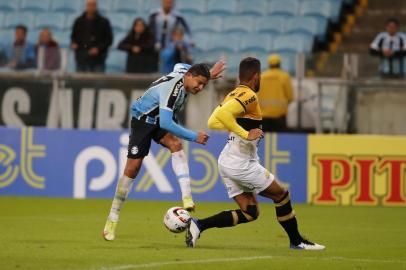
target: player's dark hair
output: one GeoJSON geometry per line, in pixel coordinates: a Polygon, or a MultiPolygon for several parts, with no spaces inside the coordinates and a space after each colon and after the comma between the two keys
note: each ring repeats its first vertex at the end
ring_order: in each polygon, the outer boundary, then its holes
{"type": "Polygon", "coordinates": [[[27,27],[25,25],[19,24],[21,25],[17,25],[15,28],[15,30],[16,30],[20,29],[24,31],[24,33],[27,33],[27,27]]]}
{"type": "Polygon", "coordinates": [[[187,73],[189,73],[194,77],[198,76],[202,76],[208,79],[211,77],[209,68],[206,64],[202,63],[198,63],[200,64],[195,64],[190,67],[187,73]]]}
{"type": "Polygon", "coordinates": [[[393,23],[397,26],[401,25],[400,24],[399,20],[395,18],[390,18],[387,20],[385,25],[388,25],[389,23],[393,23]]]}
{"type": "Polygon", "coordinates": [[[261,67],[260,61],[256,58],[252,57],[248,57],[243,59],[242,59],[239,66],[239,78],[240,82],[243,82],[250,81],[256,73],[260,73],[261,67]]]}

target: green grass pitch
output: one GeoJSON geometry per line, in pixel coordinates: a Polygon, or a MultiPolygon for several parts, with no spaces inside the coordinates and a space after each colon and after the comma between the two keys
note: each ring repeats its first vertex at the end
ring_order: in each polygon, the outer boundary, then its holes
{"type": "MultiPolygon", "coordinates": [[[[123,209],[117,231],[117,239],[113,242],[106,242],[100,237],[111,201],[91,199],[87,200],[0,197],[0,269],[63,269],[82,270],[171,269],[231,269],[313,269],[341,269],[406,269],[406,209],[393,207],[350,207],[295,205],[301,232],[311,240],[327,245],[326,251],[318,252],[289,250],[287,238],[275,218],[274,209],[271,203],[261,204],[261,214],[257,221],[232,228],[212,229],[203,233],[195,249],[186,248],[184,242],[184,234],[174,234],[167,231],[163,224],[163,215],[169,207],[179,205],[180,202],[127,201],[123,209]]],[[[196,217],[205,217],[225,209],[236,209],[235,203],[212,203],[202,202],[197,205],[196,217]]]]}

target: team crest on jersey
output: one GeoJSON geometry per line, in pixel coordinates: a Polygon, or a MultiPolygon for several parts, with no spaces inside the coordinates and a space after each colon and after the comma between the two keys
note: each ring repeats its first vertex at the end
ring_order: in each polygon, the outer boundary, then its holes
{"type": "Polygon", "coordinates": [[[138,147],[137,146],[133,146],[131,149],[131,153],[134,155],[136,155],[138,152],[138,147]]]}

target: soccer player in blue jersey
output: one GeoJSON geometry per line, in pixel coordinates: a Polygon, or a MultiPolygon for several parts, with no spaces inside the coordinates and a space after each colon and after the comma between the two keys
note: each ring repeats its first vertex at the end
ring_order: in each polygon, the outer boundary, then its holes
{"type": "Polygon", "coordinates": [[[176,65],[173,72],[156,80],[144,94],[132,104],[131,109],[132,120],[131,121],[131,130],[128,148],[127,162],[123,174],[118,181],[115,194],[111,208],[103,233],[105,240],[112,241],[115,237],[115,231],[119,217],[120,210],[124,202],[141,167],[144,157],[148,155],[152,139],[170,150],[172,154],[172,166],[178,180],[181,190],[184,209],[190,210],[194,210],[195,206],[192,198],[190,186],[189,169],[185,153],[183,152],[181,139],[183,139],[205,145],[209,137],[205,132],[196,132],[185,128],[178,124],[176,120],[176,115],[186,102],[188,94],[197,94],[207,85],[210,79],[218,78],[225,68],[225,63],[219,60],[210,71],[206,64],[196,64],[192,66],[184,65],[176,65]]]}

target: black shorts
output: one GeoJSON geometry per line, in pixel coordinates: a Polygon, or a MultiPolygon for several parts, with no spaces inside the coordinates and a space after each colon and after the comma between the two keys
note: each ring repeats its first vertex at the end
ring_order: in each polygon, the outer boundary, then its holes
{"type": "Polygon", "coordinates": [[[146,123],[146,122],[139,120],[133,117],[131,121],[131,132],[129,137],[128,152],[127,157],[133,159],[142,158],[148,155],[151,144],[151,138],[157,143],[169,132],[159,127],[159,125],[146,123]]]}

